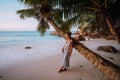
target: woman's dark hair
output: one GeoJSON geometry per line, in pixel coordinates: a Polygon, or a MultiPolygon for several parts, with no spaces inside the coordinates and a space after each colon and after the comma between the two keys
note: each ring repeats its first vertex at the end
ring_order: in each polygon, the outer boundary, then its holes
{"type": "Polygon", "coordinates": [[[71,37],[71,32],[70,32],[65,33],[71,37]]]}

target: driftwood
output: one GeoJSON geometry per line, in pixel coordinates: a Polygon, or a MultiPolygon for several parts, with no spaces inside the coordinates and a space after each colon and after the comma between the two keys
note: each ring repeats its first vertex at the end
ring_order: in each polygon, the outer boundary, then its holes
{"type": "Polygon", "coordinates": [[[31,49],[31,47],[30,46],[26,46],[25,49],[31,49]]]}
{"type": "Polygon", "coordinates": [[[49,34],[52,35],[60,35],[56,32],[58,31],[53,31],[49,34]]]}
{"type": "Polygon", "coordinates": [[[100,46],[96,49],[99,51],[101,51],[113,53],[115,54],[115,53],[119,51],[114,47],[112,46],[100,46]]]}

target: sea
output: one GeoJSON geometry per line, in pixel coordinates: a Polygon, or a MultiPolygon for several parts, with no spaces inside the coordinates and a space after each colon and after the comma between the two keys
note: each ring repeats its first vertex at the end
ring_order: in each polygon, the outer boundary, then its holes
{"type": "Polygon", "coordinates": [[[36,31],[0,31],[0,48],[3,47],[5,47],[11,45],[17,45],[27,43],[29,43],[41,42],[50,41],[57,40],[64,39],[58,36],[56,36],[50,35],[51,31],[47,31],[44,36],[40,36],[42,35],[38,32],[36,31]]]}

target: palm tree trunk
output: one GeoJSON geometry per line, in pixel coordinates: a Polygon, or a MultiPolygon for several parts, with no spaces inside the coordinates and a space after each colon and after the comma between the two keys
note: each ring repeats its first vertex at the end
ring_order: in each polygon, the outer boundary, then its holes
{"type": "Polygon", "coordinates": [[[105,19],[109,28],[111,33],[115,38],[120,45],[120,38],[117,33],[117,32],[111,22],[110,18],[108,17],[105,19]]]}
{"type": "Polygon", "coordinates": [[[65,32],[64,32],[58,27],[56,23],[54,23],[54,21],[50,18],[47,19],[48,21],[53,27],[55,29],[59,35],[65,38],[65,32]]]}
{"type": "MultiPolygon", "coordinates": [[[[97,54],[86,47],[82,44],[76,41],[74,43],[74,48],[80,53],[94,65],[101,71],[102,71],[105,76],[110,80],[120,80],[120,68],[114,64],[108,61],[97,54]]],[[[54,22],[52,19],[48,19],[49,22],[60,35],[65,38],[64,34],[65,34],[54,22]]]]}
{"type": "Polygon", "coordinates": [[[75,49],[80,53],[88,60],[94,65],[101,71],[102,71],[105,76],[110,80],[120,80],[120,68],[114,64],[110,62],[98,55],[94,52],[90,50],[82,44],[80,43],[76,43],[75,45],[75,49]]]}

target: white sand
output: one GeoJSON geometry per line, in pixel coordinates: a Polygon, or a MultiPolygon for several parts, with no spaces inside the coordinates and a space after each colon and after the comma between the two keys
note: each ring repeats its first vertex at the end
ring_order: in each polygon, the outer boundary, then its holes
{"type": "MultiPolygon", "coordinates": [[[[0,80],[106,80],[106,79],[98,69],[97,69],[87,60],[75,50],[73,50],[73,53],[71,57],[71,67],[68,71],[60,73],[57,72],[58,70],[61,66],[61,55],[62,57],[61,49],[64,44],[64,41],[57,40],[59,41],[46,42],[46,45],[45,43],[41,43],[25,44],[14,46],[4,48],[0,48],[0,76],[4,77],[2,78],[0,78],[0,80]],[[31,49],[25,49],[26,46],[30,46],[33,48],[31,49]]],[[[111,45],[115,47],[120,51],[120,46],[114,41],[107,41],[103,39],[95,39],[93,40],[82,42],[83,43],[91,49],[98,53],[98,54],[111,61],[119,66],[120,66],[120,55],[119,53],[115,54],[107,53],[99,51],[96,50],[98,45],[111,45]],[[115,59],[109,59],[109,57],[113,57],[115,59]]]]}
{"type": "Polygon", "coordinates": [[[3,48],[0,48],[0,56],[1,54],[0,59],[0,70],[3,66],[3,68],[7,67],[11,65],[14,65],[12,64],[18,62],[16,61],[33,60],[42,59],[46,57],[51,56],[62,52],[61,51],[60,49],[62,48],[64,41],[58,40],[59,41],[54,41],[48,42],[50,41],[41,42],[31,43],[27,43],[19,45],[14,45],[3,48]],[[33,49],[25,49],[26,46],[29,46],[33,49]]]}

